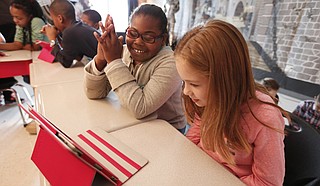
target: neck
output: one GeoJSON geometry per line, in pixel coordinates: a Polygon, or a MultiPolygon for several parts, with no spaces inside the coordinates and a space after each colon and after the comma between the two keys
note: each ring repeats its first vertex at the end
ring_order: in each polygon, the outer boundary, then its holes
{"type": "Polygon", "coordinates": [[[143,62],[139,62],[134,60],[133,63],[134,66],[138,66],[143,62]]]}
{"type": "Polygon", "coordinates": [[[70,21],[66,22],[65,27],[66,28],[73,25],[76,21],[77,20],[68,20],[70,21]]]}

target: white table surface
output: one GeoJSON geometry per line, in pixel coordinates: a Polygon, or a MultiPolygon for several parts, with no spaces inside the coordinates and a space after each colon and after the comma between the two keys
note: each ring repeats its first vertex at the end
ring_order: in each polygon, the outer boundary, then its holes
{"type": "Polygon", "coordinates": [[[36,87],[44,85],[57,84],[65,82],[69,82],[78,81],[82,80],[84,77],[84,65],[80,64],[71,68],[64,68],[61,64],[57,62],[53,63],[41,62],[43,63],[34,63],[34,62],[29,65],[30,69],[30,83],[32,87],[36,87]]]}
{"type": "Polygon", "coordinates": [[[134,185],[153,186],[157,185],[166,186],[225,186],[245,185],[242,182],[198,147],[190,141],[169,124],[162,120],[153,120],[112,132],[111,133],[112,135],[136,151],[149,160],[149,163],[129,179],[124,185],[134,185]]]}
{"type": "Polygon", "coordinates": [[[37,87],[35,89],[36,109],[57,126],[71,136],[74,136],[94,126],[98,126],[107,131],[112,131],[133,125],[156,118],[154,115],[141,120],[136,119],[128,110],[120,106],[120,104],[114,92],[110,93],[107,98],[98,100],[91,100],[87,98],[84,92],[83,81],[76,81],[74,82],[68,82],[37,87]]]}
{"type": "Polygon", "coordinates": [[[51,63],[38,59],[38,54],[39,56],[40,51],[33,51],[32,54],[32,64],[30,64],[30,83],[33,88],[44,85],[57,84],[65,82],[69,82],[78,81],[82,80],[84,77],[84,64],[80,62],[75,63],[72,67],[68,68],[63,67],[59,62],[55,62],[51,63]]]}
{"type": "Polygon", "coordinates": [[[3,52],[8,56],[1,56],[0,58],[0,62],[18,61],[30,60],[32,59],[32,55],[30,51],[28,50],[18,50],[14,51],[1,51],[3,52]]]}
{"type": "MultiPolygon", "coordinates": [[[[205,185],[244,185],[241,181],[206,154],[168,123],[162,120],[155,120],[156,116],[150,116],[142,120],[138,120],[127,110],[121,107],[116,95],[112,91],[106,99],[96,100],[91,100],[87,98],[84,92],[83,81],[83,69],[78,67],[67,69],[57,62],[52,64],[34,59],[34,63],[30,65],[31,73],[31,82],[35,88],[36,109],[68,135],[72,137],[91,128],[99,127],[109,132],[115,137],[149,160],[149,163],[127,181],[124,185],[135,185],[151,186],[158,185],[171,186],[181,185],[186,186],[205,185]]],[[[33,59],[37,54],[33,54],[33,59]]]]}

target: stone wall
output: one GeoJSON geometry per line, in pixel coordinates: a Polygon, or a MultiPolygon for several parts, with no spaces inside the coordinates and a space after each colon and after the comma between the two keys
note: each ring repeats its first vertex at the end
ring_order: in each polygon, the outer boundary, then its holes
{"type": "Polygon", "coordinates": [[[307,1],[303,0],[277,0],[275,6],[274,5],[272,0],[260,0],[260,6],[257,17],[256,27],[251,37],[259,43],[265,51],[272,58],[276,57],[278,66],[281,68],[288,77],[318,85],[320,85],[320,4],[320,0],[311,0],[307,1]],[[276,37],[274,37],[274,33],[272,29],[274,24],[273,19],[276,14],[276,37]],[[277,48],[275,56],[273,48],[277,48]],[[276,41],[274,46],[274,41],[276,41]]]}
{"type": "Polygon", "coordinates": [[[176,15],[176,22],[175,33],[178,38],[182,37],[186,31],[190,29],[194,24],[196,9],[200,9],[198,6],[210,1],[212,5],[213,14],[211,18],[216,18],[225,20],[233,24],[240,29],[245,37],[248,41],[254,74],[257,81],[267,76],[275,78],[280,84],[282,88],[312,97],[313,96],[320,93],[320,0],[210,0],[188,0],[186,1],[180,1],[180,10],[176,15]],[[240,7],[244,6],[242,15],[238,11],[243,9],[236,7],[240,7]],[[250,19],[246,16],[248,12],[250,12],[250,19]],[[240,14],[239,18],[233,16],[240,14]]]}

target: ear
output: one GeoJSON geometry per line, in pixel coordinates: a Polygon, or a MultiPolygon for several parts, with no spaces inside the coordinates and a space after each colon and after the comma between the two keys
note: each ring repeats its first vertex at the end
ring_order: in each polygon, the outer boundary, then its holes
{"type": "Polygon", "coordinates": [[[168,35],[169,34],[165,33],[163,34],[162,43],[163,47],[164,46],[168,45],[169,41],[168,40],[168,35]]]}
{"type": "Polygon", "coordinates": [[[63,16],[61,15],[57,15],[58,21],[61,23],[63,23],[65,20],[63,16]]]}
{"type": "Polygon", "coordinates": [[[96,23],[92,26],[95,28],[98,30],[99,30],[99,23],[96,23]]]}

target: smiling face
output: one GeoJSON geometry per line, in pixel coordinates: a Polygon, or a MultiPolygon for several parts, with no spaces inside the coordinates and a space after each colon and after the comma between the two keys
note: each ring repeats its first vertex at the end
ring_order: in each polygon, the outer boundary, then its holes
{"type": "Polygon", "coordinates": [[[208,94],[207,96],[208,89],[208,85],[209,81],[208,77],[193,69],[188,64],[185,60],[179,57],[176,57],[176,67],[178,72],[180,76],[184,82],[184,86],[183,93],[191,98],[191,99],[197,106],[202,107],[206,106],[207,104],[208,94]]]}
{"type": "MultiPolygon", "coordinates": [[[[126,41],[128,49],[131,55],[131,56],[135,62],[139,62],[141,63],[151,59],[152,58],[157,55],[157,54],[165,44],[165,43],[167,36],[165,33],[163,36],[155,40],[155,42],[151,44],[147,43],[142,40],[141,36],[135,39],[129,38],[131,37],[126,37],[126,41]]],[[[145,15],[137,15],[132,18],[130,28],[134,28],[140,35],[143,34],[147,34],[156,37],[162,34],[163,34],[160,29],[160,20],[151,16],[145,15]]]]}
{"type": "Polygon", "coordinates": [[[21,9],[18,9],[13,6],[10,6],[10,13],[13,18],[13,20],[15,23],[17,25],[21,27],[27,27],[28,23],[31,21],[32,17],[32,15],[29,15],[21,9]]]}

